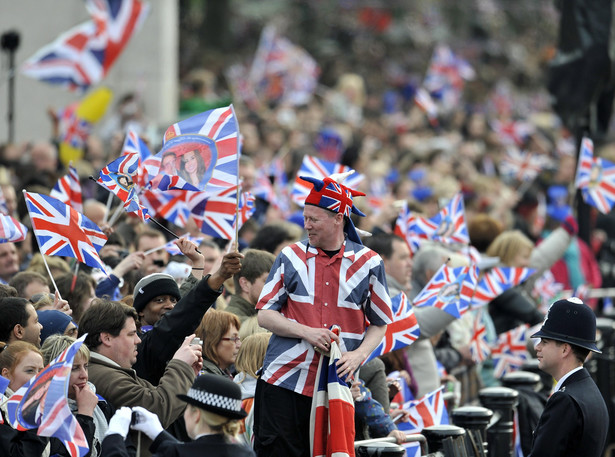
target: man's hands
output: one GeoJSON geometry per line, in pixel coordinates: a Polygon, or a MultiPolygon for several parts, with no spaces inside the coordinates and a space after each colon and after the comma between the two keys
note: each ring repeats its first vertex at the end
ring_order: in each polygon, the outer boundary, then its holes
{"type": "Polygon", "coordinates": [[[112,272],[117,278],[123,278],[124,275],[130,271],[134,270],[138,270],[141,266],[145,257],[143,252],[138,251],[129,254],[116,265],[112,272]]]}
{"type": "Polygon", "coordinates": [[[199,345],[192,345],[190,344],[193,338],[195,338],[195,333],[186,337],[183,343],[173,356],[173,360],[174,359],[180,360],[185,362],[192,367],[196,376],[201,371],[203,359],[202,358],[202,347],[199,345]]]}
{"type": "Polygon", "coordinates": [[[219,269],[209,277],[208,282],[209,286],[214,290],[219,289],[227,279],[231,278],[236,273],[241,272],[241,260],[244,256],[243,254],[236,252],[231,252],[224,255],[219,269]]]}
{"type": "Polygon", "coordinates": [[[303,337],[309,344],[313,346],[315,350],[318,350],[325,353],[328,353],[330,349],[330,345],[331,341],[339,342],[339,337],[335,333],[328,329],[324,328],[317,328],[305,327],[305,333],[303,337]]]}
{"type": "Polygon", "coordinates": [[[353,375],[357,369],[358,369],[369,354],[364,354],[361,350],[361,348],[355,349],[357,350],[347,352],[342,354],[341,358],[336,362],[338,376],[341,378],[345,376],[353,375]]]}

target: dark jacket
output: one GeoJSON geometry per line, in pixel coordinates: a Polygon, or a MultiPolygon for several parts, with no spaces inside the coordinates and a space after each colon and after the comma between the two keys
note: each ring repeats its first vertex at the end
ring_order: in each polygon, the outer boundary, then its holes
{"type": "Polygon", "coordinates": [[[222,292],[222,288],[215,291],[208,285],[207,281],[210,275],[206,275],[184,296],[178,302],[172,310],[163,315],[150,331],[140,335],[141,341],[138,347],[137,360],[133,367],[139,377],[146,380],[154,385],[158,384],[168,362],[184,341],[185,337],[193,333],[200,323],[206,311],[211,307],[222,292]]]}
{"type": "Polygon", "coordinates": [[[231,297],[228,305],[225,310],[234,314],[239,317],[241,324],[248,318],[257,315],[257,310],[255,309],[255,305],[246,300],[238,294],[231,295],[231,297]]]}
{"type": "MultiPolygon", "coordinates": [[[[196,456],[201,457],[205,455],[208,457],[255,457],[254,451],[240,444],[227,442],[221,434],[216,434],[203,436],[194,441],[186,443],[182,443],[166,432],[162,432],[156,438],[150,447],[153,457],[189,457],[196,456]]],[[[102,457],[126,457],[129,455],[126,450],[124,441],[119,433],[106,436],[103,442],[102,449],[102,457]]]]}
{"type": "Polygon", "coordinates": [[[36,436],[36,430],[18,431],[13,428],[5,422],[0,425],[0,455],[15,457],[36,457],[41,455],[49,442],[49,438],[36,436]]]}
{"type": "Polygon", "coordinates": [[[538,425],[534,433],[534,440],[531,453],[528,457],[601,457],[604,451],[609,423],[608,411],[602,396],[587,370],[583,368],[569,376],[564,382],[561,388],[551,395],[540,418],[538,425]]]}
{"type": "Polygon", "coordinates": [[[515,328],[523,324],[528,324],[532,326],[541,322],[544,320],[544,315],[536,308],[535,304],[525,297],[520,288],[513,287],[492,300],[489,304],[489,313],[492,318],[496,331],[498,335],[507,331],[515,328]]]}

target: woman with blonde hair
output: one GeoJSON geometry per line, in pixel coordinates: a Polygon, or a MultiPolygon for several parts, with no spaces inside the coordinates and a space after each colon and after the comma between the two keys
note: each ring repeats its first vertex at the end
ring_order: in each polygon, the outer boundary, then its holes
{"type": "Polygon", "coordinates": [[[237,433],[239,429],[239,420],[245,418],[246,413],[241,406],[241,392],[239,386],[222,376],[205,374],[197,377],[188,393],[176,395],[188,404],[184,412],[184,418],[187,434],[193,441],[182,443],[165,431],[156,415],[141,407],[123,407],[118,410],[111,420],[109,432],[103,442],[103,457],[128,457],[124,440],[129,427],[145,434],[154,442],[149,449],[155,457],[193,457],[206,455],[213,457],[255,457],[253,451],[237,441],[237,433]]]}
{"type": "Polygon", "coordinates": [[[246,444],[252,447],[254,415],[253,408],[254,398],[258,373],[262,366],[271,335],[270,331],[252,334],[244,340],[237,356],[235,367],[238,374],[234,377],[234,382],[240,386],[242,397],[242,407],[249,415],[241,421],[240,436],[246,444]]]}
{"type": "Polygon", "coordinates": [[[241,339],[239,336],[239,330],[241,326],[239,318],[235,315],[229,312],[210,309],[205,314],[199,326],[195,332],[196,336],[203,341],[203,368],[200,374],[207,373],[224,376],[232,380],[231,368],[234,364],[241,344],[241,339]]]}

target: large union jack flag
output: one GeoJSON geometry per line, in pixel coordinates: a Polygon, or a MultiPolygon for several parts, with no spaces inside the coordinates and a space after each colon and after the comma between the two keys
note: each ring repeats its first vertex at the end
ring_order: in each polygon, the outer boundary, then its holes
{"type": "Polygon", "coordinates": [[[593,152],[593,143],[591,139],[587,138],[583,138],[580,151],[576,177],[575,182],[575,186],[581,190],[585,202],[594,207],[604,214],[608,214],[615,203],[615,164],[599,157],[594,157],[593,152]]]}
{"type": "Polygon", "coordinates": [[[104,78],[132,36],[140,27],[149,11],[149,4],[138,0],[86,0],[86,6],[92,19],[85,22],[60,35],[56,40],[42,48],[26,61],[22,67],[22,72],[29,76],[49,83],[62,85],[72,89],[79,88],[83,90],[98,83],[104,78]]]}
{"type": "Polygon", "coordinates": [[[408,422],[404,421],[398,423],[398,429],[408,433],[420,433],[424,428],[435,425],[442,425],[449,424],[449,418],[443,398],[443,392],[444,386],[424,396],[417,400],[412,400],[403,404],[403,409],[409,412],[408,422]]]}
{"type": "Polygon", "coordinates": [[[50,196],[68,205],[79,212],[83,212],[82,197],[82,190],[77,171],[73,166],[69,166],[69,173],[60,178],[50,193],[50,196]]]}
{"type": "Polygon", "coordinates": [[[457,193],[437,215],[430,219],[419,217],[415,218],[414,224],[410,229],[410,235],[425,239],[441,242],[447,244],[469,244],[469,236],[465,219],[465,212],[464,208],[463,197],[461,193],[457,193]]]}
{"type": "Polygon", "coordinates": [[[310,421],[310,444],[312,457],[325,457],[332,456],[347,457],[354,456],[354,438],[355,434],[354,415],[354,402],[349,388],[345,381],[338,376],[336,363],[341,357],[341,352],[337,343],[332,341],[329,356],[322,356],[319,362],[312,402],[310,421]]]}
{"type": "Polygon", "coordinates": [[[507,290],[520,284],[535,272],[535,269],[512,267],[496,267],[489,270],[478,283],[472,301],[472,307],[480,307],[485,305],[507,290]]]}
{"type": "MultiPolygon", "coordinates": [[[[344,173],[352,170],[350,167],[335,163],[322,160],[315,157],[306,155],[303,159],[302,165],[295,179],[292,190],[291,197],[294,202],[303,207],[306,199],[313,187],[312,184],[301,179],[300,176],[304,176],[324,180],[324,178],[329,177],[333,174],[344,173]]],[[[344,179],[343,185],[353,189],[357,187],[363,180],[364,176],[356,172],[344,179]]]]}
{"type": "Polygon", "coordinates": [[[478,268],[474,265],[462,267],[452,268],[444,264],[430,280],[420,293],[414,298],[414,307],[433,306],[439,308],[457,318],[461,317],[469,308],[477,281],[478,275],[478,268]]]}
{"type": "Polygon", "coordinates": [[[19,430],[25,430],[37,428],[37,435],[58,438],[63,442],[71,457],[82,457],[89,452],[89,447],[82,429],[75,417],[71,412],[67,400],[70,376],[74,358],[87,335],[84,335],[65,350],[45,367],[40,373],[29,381],[7,401],[8,419],[19,430]]]}
{"type": "Polygon", "coordinates": [[[24,192],[25,199],[30,216],[33,229],[42,254],[72,257],[83,263],[106,272],[105,264],[101,261],[98,253],[108,239],[97,225],[80,213],[54,198],[35,193],[24,192]]]}
{"type": "Polygon", "coordinates": [[[3,214],[0,214],[0,243],[11,242],[19,242],[25,240],[28,230],[26,226],[21,223],[16,219],[14,217],[3,214]]]}
{"type": "Polygon", "coordinates": [[[233,106],[210,110],[174,124],[166,130],[163,141],[163,147],[159,153],[144,162],[150,177],[154,177],[151,182],[152,188],[163,190],[176,189],[192,191],[206,191],[209,195],[213,195],[238,184],[239,128],[233,106]]]}
{"type": "Polygon", "coordinates": [[[489,357],[491,353],[491,348],[488,343],[486,326],[483,320],[483,309],[477,311],[474,317],[472,337],[470,343],[470,351],[472,360],[476,363],[481,363],[489,357]]]}
{"type": "Polygon", "coordinates": [[[365,362],[382,355],[409,346],[420,337],[420,331],[418,323],[410,302],[405,294],[402,292],[391,299],[393,316],[393,322],[387,326],[386,333],[382,341],[372,352],[365,362]]]}
{"type": "Polygon", "coordinates": [[[526,347],[528,325],[525,324],[499,335],[496,347],[492,348],[492,358],[494,362],[494,376],[499,379],[508,373],[518,370],[529,357],[526,347]]]}

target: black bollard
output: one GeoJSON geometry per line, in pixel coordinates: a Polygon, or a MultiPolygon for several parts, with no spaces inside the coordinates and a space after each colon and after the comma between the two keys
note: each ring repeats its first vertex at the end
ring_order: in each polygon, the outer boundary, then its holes
{"type": "Polygon", "coordinates": [[[487,408],[492,410],[499,418],[492,426],[487,429],[488,455],[495,457],[512,457],[513,453],[513,411],[517,404],[518,400],[518,392],[512,389],[505,387],[490,387],[479,390],[479,397],[482,405],[487,408]]]}
{"type": "Polygon", "coordinates": [[[539,374],[528,371],[523,371],[521,370],[509,373],[508,373],[501,378],[502,385],[516,390],[521,387],[529,388],[537,392],[541,387],[541,378],[539,374]]]}
{"type": "MultiPolygon", "coordinates": [[[[427,439],[428,448],[430,453],[443,452],[445,448],[445,444],[452,441],[456,443],[458,447],[465,448],[465,443],[464,439],[466,432],[463,428],[453,425],[433,425],[423,429],[421,433],[427,439]]],[[[448,454],[444,454],[448,457],[448,454]]]]}
{"type": "Polygon", "coordinates": [[[469,457],[481,457],[485,455],[487,440],[487,434],[486,429],[493,415],[492,411],[486,408],[478,406],[464,406],[456,409],[452,412],[452,418],[454,425],[461,427],[466,429],[466,447],[469,457]]]}
{"type": "Polygon", "coordinates": [[[364,444],[358,446],[356,450],[356,457],[402,457],[406,455],[406,452],[404,448],[398,444],[385,442],[380,442],[376,443],[364,444]]]}

